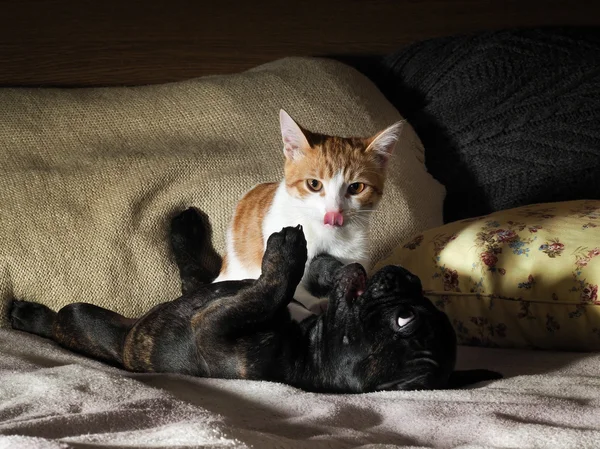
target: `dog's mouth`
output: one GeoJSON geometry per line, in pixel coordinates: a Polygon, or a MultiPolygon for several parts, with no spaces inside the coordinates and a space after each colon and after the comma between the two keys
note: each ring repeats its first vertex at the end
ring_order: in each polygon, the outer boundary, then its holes
{"type": "Polygon", "coordinates": [[[345,289],[344,296],[347,301],[351,303],[363,295],[366,289],[367,277],[365,269],[359,264],[353,263],[342,268],[339,276],[340,276],[339,280],[344,284],[345,289]]]}

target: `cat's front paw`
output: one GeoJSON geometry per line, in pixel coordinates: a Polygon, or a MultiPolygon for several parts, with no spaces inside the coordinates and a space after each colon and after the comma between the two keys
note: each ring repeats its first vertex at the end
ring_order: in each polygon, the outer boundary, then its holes
{"type": "Polygon", "coordinates": [[[299,282],[303,275],[305,266],[307,259],[307,245],[301,224],[296,227],[287,227],[278,232],[271,234],[267,242],[266,250],[263,257],[262,268],[263,273],[279,273],[293,283],[299,282]]]}

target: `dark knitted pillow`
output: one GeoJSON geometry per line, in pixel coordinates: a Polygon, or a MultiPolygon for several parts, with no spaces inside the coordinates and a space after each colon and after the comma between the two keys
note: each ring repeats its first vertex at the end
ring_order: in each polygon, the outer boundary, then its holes
{"type": "Polygon", "coordinates": [[[427,169],[448,188],[444,215],[447,222],[532,203],[600,198],[600,28],[547,29],[513,30],[430,40],[418,43],[378,61],[380,65],[367,64],[359,67],[378,83],[381,89],[414,127],[425,145],[427,169]]]}

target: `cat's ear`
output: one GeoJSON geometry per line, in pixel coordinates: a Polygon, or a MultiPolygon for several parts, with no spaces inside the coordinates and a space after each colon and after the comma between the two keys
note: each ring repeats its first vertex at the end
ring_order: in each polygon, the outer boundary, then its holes
{"type": "Polygon", "coordinates": [[[399,139],[404,123],[403,121],[399,121],[390,126],[369,139],[367,140],[368,144],[366,152],[374,151],[377,155],[382,167],[386,166],[389,159],[392,154],[399,139]]]}
{"type": "Polygon", "coordinates": [[[310,146],[302,130],[294,120],[282,109],[280,111],[280,123],[282,139],[284,144],[284,153],[287,159],[292,160],[296,160],[302,157],[304,153],[310,146]]]}

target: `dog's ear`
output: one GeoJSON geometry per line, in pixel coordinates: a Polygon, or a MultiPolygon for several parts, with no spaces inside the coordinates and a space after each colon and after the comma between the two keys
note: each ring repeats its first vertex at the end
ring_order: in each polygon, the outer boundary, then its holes
{"type": "Polygon", "coordinates": [[[503,378],[502,374],[494,371],[483,369],[475,369],[471,370],[459,370],[452,372],[449,378],[447,388],[450,389],[456,389],[483,381],[491,380],[495,380],[503,378]]]}

